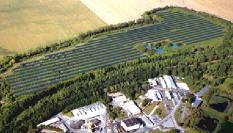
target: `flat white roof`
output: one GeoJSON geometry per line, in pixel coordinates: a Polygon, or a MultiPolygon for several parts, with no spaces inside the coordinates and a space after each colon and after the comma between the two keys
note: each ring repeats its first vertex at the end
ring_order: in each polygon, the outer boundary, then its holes
{"type": "Polygon", "coordinates": [[[145,123],[148,127],[149,125],[149,127],[155,125],[153,123],[147,116],[143,115],[141,118],[145,123]]]}
{"type": "Polygon", "coordinates": [[[167,86],[164,79],[161,77],[159,79],[161,84],[163,88],[167,88],[167,86]]]}
{"type": "Polygon", "coordinates": [[[148,79],[148,81],[149,83],[155,85],[153,86],[157,85],[157,83],[156,78],[152,79],[148,79]]]}
{"type": "Polygon", "coordinates": [[[125,95],[120,92],[115,92],[117,93],[108,93],[108,96],[112,97],[116,97],[123,96],[125,95]]]}
{"type": "Polygon", "coordinates": [[[120,96],[113,98],[113,101],[116,102],[123,102],[127,100],[126,96],[122,95],[123,96],[120,96]]]}
{"type": "Polygon", "coordinates": [[[196,98],[195,100],[192,104],[192,106],[196,108],[202,103],[202,99],[197,97],[196,98]]]}
{"type": "Polygon", "coordinates": [[[183,83],[180,82],[178,83],[176,83],[179,88],[185,90],[190,90],[187,84],[182,82],[183,83]]]}
{"type": "Polygon", "coordinates": [[[88,117],[93,117],[101,114],[105,112],[106,110],[106,109],[105,105],[99,102],[95,102],[97,103],[92,104],[82,107],[81,107],[77,109],[72,110],[71,112],[72,112],[74,116],[81,118],[79,119],[83,118],[88,117]]]}
{"type": "Polygon", "coordinates": [[[149,89],[145,95],[146,97],[155,101],[161,101],[162,99],[160,92],[158,90],[150,89],[150,91],[149,89]]]}
{"type": "Polygon", "coordinates": [[[201,97],[209,90],[208,86],[206,86],[203,88],[198,92],[195,94],[199,97],[201,97]]]}
{"type": "Polygon", "coordinates": [[[123,110],[124,109],[129,112],[133,114],[134,115],[135,114],[139,114],[141,111],[137,105],[136,107],[136,104],[132,101],[128,101],[130,102],[126,102],[123,106],[123,110]]]}
{"type": "Polygon", "coordinates": [[[167,75],[164,75],[163,77],[166,83],[168,88],[172,88],[176,89],[177,88],[174,81],[172,77],[167,75]]]}
{"type": "Polygon", "coordinates": [[[39,126],[43,125],[47,126],[53,123],[60,121],[61,120],[57,117],[53,117],[55,118],[52,118],[46,121],[39,124],[37,125],[39,126]]]}
{"type": "Polygon", "coordinates": [[[169,91],[165,91],[165,94],[167,98],[171,100],[172,99],[171,95],[169,91]]]}

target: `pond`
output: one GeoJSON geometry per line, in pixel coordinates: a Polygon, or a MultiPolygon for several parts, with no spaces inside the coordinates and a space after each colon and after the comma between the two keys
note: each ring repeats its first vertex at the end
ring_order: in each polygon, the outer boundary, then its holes
{"type": "Polygon", "coordinates": [[[145,45],[144,48],[146,49],[153,50],[151,49],[156,49],[156,47],[148,45],[145,45]]]}
{"type": "Polygon", "coordinates": [[[173,43],[171,47],[170,45],[170,48],[175,49],[180,47],[175,43],[173,43]]]}
{"type": "Polygon", "coordinates": [[[158,49],[157,50],[156,48],[155,53],[161,54],[165,51],[161,48],[158,49]]]}
{"type": "Polygon", "coordinates": [[[210,104],[210,107],[220,112],[224,112],[226,109],[228,105],[228,102],[224,102],[222,103],[216,103],[210,104]]]}
{"type": "Polygon", "coordinates": [[[199,122],[197,125],[199,128],[205,131],[212,132],[214,131],[218,123],[218,121],[219,120],[208,117],[203,117],[199,122]]]}
{"type": "MultiPolygon", "coordinates": [[[[165,47],[155,47],[155,46],[151,46],[151,45],[144,45],[144,49],[146,49],[146,50],[154,50],[155,53],[157,53],[157,54],[162,54],[163,53],[166,51],[164,49],[165,47]]],[[[176,43],[172,43],[172,45],[167,48],[174,49],[181,47],[177,45],[176,43]]],[[[167,47],[167,46],[166,47],[167,47]]]]}
{"type": "Polygon", "coordinates": [[[232,133],[233,129],[233,123],[229,121],[225,122],[222,124],[222,127],[220,131],[222,133],[232,133]]]}
{"type": "Polygon", "coordinates": [[[211,97],[209,105],[209,107],[216,110],[217,111],[221,112],[225,112],[227,109],[229,105],[232,101],[231,99],[225,96],[217,95],[213,95],[215,96],[211,97]]]}

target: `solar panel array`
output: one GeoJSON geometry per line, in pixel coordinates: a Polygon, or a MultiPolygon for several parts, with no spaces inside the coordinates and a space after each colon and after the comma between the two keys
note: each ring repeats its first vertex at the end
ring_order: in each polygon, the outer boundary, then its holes
{"type": "Polygon", "coordinates": [[[175,42],[179,42],[181,41],[187,44],[190,44],[202,41],[221,36],[223,36],[223,27],[216,25],[201,17],[193,15],[189,15],[177,12],[160,12],[159,15],[163,17],[163,22],[159,24],[144,26],[140,28],[132,29],[126,32],[111,34],[106,37],[89,41],[89,42],[83,45],[74,47],[73,49],[68,50],[46,55],[44,59],[42,59],[22,64],[18,68],[14,69],[14,73],[8,76],[7,78],[11,86],[13,92],[17,95],[22,95],[34,92],[42,91],[48,88],[48,86],[71,78],[79,73],[89,71],[98,68],[105,67],[110,65],[117,64],[127,61],[139,58],[142,56],[142,53],[133,47],[134,44],[142,42],[153,42],[168,39],[175,42]]]}

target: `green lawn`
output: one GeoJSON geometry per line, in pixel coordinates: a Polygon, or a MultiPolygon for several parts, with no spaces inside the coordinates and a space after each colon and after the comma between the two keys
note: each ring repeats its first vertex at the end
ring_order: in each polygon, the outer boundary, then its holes
{"type": "Polygon", "coordinates": [[[149,115],[156,105],[155,103],[152,103],[148,105],[144,110],[144,112],[148,115],[149,115]]]}
{"type": "Polygon", "coordinates": [[[222,96],[218,96],[214,95],[215,96],[212,96],[209,103],[211,104],[212,103],[220,103],[227,102],[230,100],[222,96]]]}
{"type": "Polygon", "coordinates": [[[62,114],[69,117],[73,117],[73,116],[72,112],[66,112],[62,114]]]}
{"type": "Polygon", "coordinates": [[[225,87],[230,89],[231,88],[232,90],[233,84],[233,77],[232,77],[225,79],[223,84],[224,86],[225,87]]]}
{"type": "MultiPolygon", "coordinates": [[[[158,109],[161,109],[162,111],[162,112],[159,116],[162,118],[166,117],[168,113],[166,108],[165,107],[162,103],[160,103],[158,109]]],[[[154,114],[158,115],[155,110],[154,114]]]]}
{"type": "Polygon", "coordinates": [[[219,37],[215,38],[203,41],[196,43],[191,44],[194,45],[198,47],[202,46],[200,47],[207,46],[214,46],[221,45],[223,40],[223,37],[219,37]]]}

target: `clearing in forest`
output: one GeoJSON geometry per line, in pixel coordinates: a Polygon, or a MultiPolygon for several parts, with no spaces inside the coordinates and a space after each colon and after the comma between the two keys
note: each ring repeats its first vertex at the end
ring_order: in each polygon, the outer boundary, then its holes
{"type": "Polygon", "coordinates": [[[135,44],[142,43],[151,43],[169,39],[171,42],[181,42],[188,45],[209,40],[223,36],[224,31],[222,26],[215,24],[204,18],[197,15],[184,13],[177,11],[165,10],[156,14],[164,19],[161,23],[130,29],[128,31],[111,34],[105,34],[105,36],[98,39],[91,40],[85,44],[76,46],[72,49],[51,54],[45,55],[45,58],[26,63],[23,64],[14,70],[13,74],[7,77],[9,81],[13,91],[17,95],[22,95],[34,92],[42,91],[47,89],[49,85],[55,84],[62,81],[70,79],[76,76],[77,74],[96,69],[140,58],[144,55],[142,52],[135,48],[135,44]]]}

